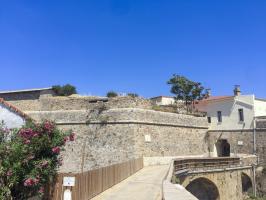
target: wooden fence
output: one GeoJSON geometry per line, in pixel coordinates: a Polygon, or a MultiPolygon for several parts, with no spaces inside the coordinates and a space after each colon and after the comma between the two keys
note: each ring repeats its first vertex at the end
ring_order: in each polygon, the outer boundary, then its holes
{"type": "Polygon", "coordinates": [[[111,187],[125,179],[138,171],[143,168],[143,158],[140,158],[109,166],[93,170],[77,174],[69,173],[63,173],[58,175],[55,182],[51,187],[48,195],[48,199],[55,200],[63,200],[63,194],[66,189],[70,189],[72,192],[72,200],[87,200],[92,198],[111,187]],[[63,177],[75,177],[75,187],[63,187],[63,177]]]}

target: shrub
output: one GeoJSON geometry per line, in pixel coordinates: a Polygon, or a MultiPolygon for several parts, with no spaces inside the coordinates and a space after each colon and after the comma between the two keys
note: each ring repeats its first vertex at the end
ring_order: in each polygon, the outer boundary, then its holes
{"type": "Polygon", "coordinates": [[[119,96],[118,95],[117,93],[113,91],[109,91],[106,96],[110,98],[115,97],[119,96]]]}
{"type": "Polygon", "coordinates": [[[55,95],[62,96],[69,96],[73,94],[77,94],[76,87],[72,85],[68,84],[61,86],[60,85],[56,85],[52,86],[53,91],[57,94],[55,95]]]}
{"type": "Polygon", "coordinates": [[[62,164],[62,160],[59,154],[67,141],[74,141],[74,134],[70,131],[65,133],[59,130],[53,122],[49,121],[44,121],[43,123],[39,124],[28,123],[20,129],[14,130],[10,130],[1,125],[0,130],[0,161],[0,199],[11,200],[23,200],[37,195],[42,196],[44,192],[44,188],[53,178],[56,174],[57,168],[62,164]]]}
{"type": "Polygon", "coordinates": [[[126,95],[134,98],[135,98],[139,96],[138,94],[134,93],[129,93],[126,95]]]}

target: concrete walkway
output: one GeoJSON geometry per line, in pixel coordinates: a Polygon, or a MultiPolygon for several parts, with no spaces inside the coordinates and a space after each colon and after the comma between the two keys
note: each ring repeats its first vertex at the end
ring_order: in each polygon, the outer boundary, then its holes
{"type": "Polygon", "coordinates": [[[141,170],[132,176],[128,178],[97,196],[91,200],[162,200],[162,183],[168,171],[169,165],[162,165],[160,166],[153,166],[145,167],[141,170]]]}

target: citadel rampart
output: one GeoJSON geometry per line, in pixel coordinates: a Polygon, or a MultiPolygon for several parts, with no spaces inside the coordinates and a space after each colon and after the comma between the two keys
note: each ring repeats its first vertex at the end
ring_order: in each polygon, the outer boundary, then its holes
{"type": "MultiPolygon", "coordinates": [[[[37,121],[48,119],[55,121],[60,128],[67,130],[71,129],[76,132],[77,138],[73,143],[69,143],[61,154],[64,162],[59,171],[62,172],[68,172],[79,173],[131,160],[136,158],[143,157],[147,160],[150,156],[153,163],[160,162],[160,159],[182,156],[193,156],[204,155],[208,156],[210,152],[214,150],[214,145],[218,139],[226,139],[231,145],[230,153],[253,153],[253,137],[252,130],[242,132],[230,131],[208,131],[208,124],[205,117],[197,117],[190,115],[156,111],[152,110],[153,106],[151,102],[147,99],[127,97],[111,98],[85,97],[74,96],[72,97],[45,97],[34,99],[9,101],[37,121]]],[[[224,192],[228,188],[226,182],[234,178],[236,187],[240,184],[238,180],[240,175],[237,172],[235,177],[228,173],[230,177],[217,174],[217,182],[219,180],[225,184],[216,183],[224,192]]],[[[264,149],[263,128],[257,131],[257,148],[262,158],[264,149]]]]}
{"type": "Polygon", "coordinates": [[[205,118],[196,117],[185,115],[161,112],[143,109],[129,108],[117,108],[103,111],[99,113],[94,110],[73,111],[42,111],[26,112],[37,121],[48,118],[55,121],[62,129],[73,129],[77,134],[77,140],[71,146],[67,146],[66,150],[63,154],[64,158],[64,164],[60,170],[63,172],[76,172],[85,171],[125,161],[143,156],[147,157],[160,156],[168,156],[197,155],[207,153],[207,145],[205,135],[207,131],[207,126],[205,118]],[[149,137],[151,140],[145,141],[145,137],[149,137]]]}

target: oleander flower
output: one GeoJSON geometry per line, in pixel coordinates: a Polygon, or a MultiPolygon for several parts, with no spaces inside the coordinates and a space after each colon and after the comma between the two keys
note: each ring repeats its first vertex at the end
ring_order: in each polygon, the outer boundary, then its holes
{"type": "Polygon", "coordinates": [[[33,178],[29,178],[24,181],[24,185],[25,187],[29,187],[37,185],[39,183],[39,179],[33,178]]]}
{"type": "Polygon", "coordinates": [[[65,137],[64,138],[64,145],[69,139],[69,137],[67,136],[65,137]]]}
{"type": "Polygon", "coordinates": [[[72,141],[76,140],[75,139],[75,133],[72,132],[69,136],[69,140],[72,141]]]}
{"type": "Polygon", "coordinates": [[[23,139],[28,140],[32,138],[33,137],[35,137],[39,135],[39,134],[38,132],[33,130],[34,129],[28,128],[22,128],[19,132],[19,134],[23,139]]]}
{"type": "Polygon", "coordinates": [[[53,132],[55,126],[53,122],[49,121],[45,121],[43,124],[43,127],[45,130],[46,131],[50,134],[53,132]]]}
{"type": "Polygon", "coordinates": [[[60,147],[54,147],[53,149],[52,147],[52,152],[56,154],[59,154],[60,152],[60,147]]]}
{"type": "Polygon", "coordinates": [[[40,187],[40,189],[38,191],[39,194],[43,194],[44,192],[44,187],[40,187]]]}

